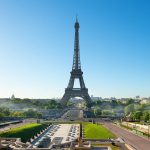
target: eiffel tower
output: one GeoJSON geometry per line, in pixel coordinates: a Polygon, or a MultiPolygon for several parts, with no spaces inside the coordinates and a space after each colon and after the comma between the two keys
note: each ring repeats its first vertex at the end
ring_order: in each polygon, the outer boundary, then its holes
{"type": "Polygon", "coordinates": [[[62,106],[66,106],[69,99],[75,97],[79,97],[83,98],[86,102],[87,107],[90,107],[91,105],[91,99],[88,93],[88,90],[85,85],[83,78],[83,73],[81,69],[80,57],[79,48],[79,24],[77,19],[76,17],[76,21],[74,26],[75,30],[75,34],[74,47],[74,53],[73,60],[72,71],[70,72],[71,74],[69,82],[67,88],[66,87],[65,92],[60,102],[61,102],[62,106]],[[79,79],[80,87],[81,88],[72,88],[74,87],[74,83],[75,79],[79,79]]]}

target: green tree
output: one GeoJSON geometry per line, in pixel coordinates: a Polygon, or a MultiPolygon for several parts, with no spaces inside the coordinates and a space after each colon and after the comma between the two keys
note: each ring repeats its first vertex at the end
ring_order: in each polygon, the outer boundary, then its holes
{"type": "Polygon", "coordinates": [[[0,112],[0,117],[4,117],[5,116],[4,113],[0,112]]]}
{"type": "Polygon", "coordinates": [[[109,110],[102,110],[102,115],[113,115],[113,112],[109,110]]]}
{"type": "Polygon", "coordinates": [[[125,115],[129,115],[129,114],[134,112],[135,108],[134,110],[134,104],[129,104],[129,105],[125,107],[124,112],[125,110],[125,115]]]}
{"type": "Polygon", "coordinates": [[[134,103],[135,102],[134,99],[128,99],[126,105],[129,105],[134,103]]]}
{"type": "Polygon", "coordinates": [[[111,102],[111,106],[114,107],[116,107],[118,104],[116,100],[112,100],[111,102]]]}
{"type": "Polygon", "coordinates": [[[141,118],[143,114],[142,111],[135,111],[137,112],[133,112],[132,116],[135,121],[140,121],[141,118]]]}
{"type": "Polygon", "coordinates": [[[102,113],[102,111],[101,110],[96,108],[95,110],[94,108],[94,116],[96,117],[100,117],[102,113]]]}
{"type": "Polygon", "coordinates": [[[96,100],[98,101],[93,101],[92,104],[92,106],[100,106],[102,102],[100,101],[102,100],[96,100]]]}
{"type": "Polygon", "coordinates": [[[11,113],[11,116],[14,117],[25,117],[25,114],[22,112],[19,111],[15,111],[11,113]]]}
{"type": "Polygon", "coordinates": [[[54,100],[50,100],[45,106],[46,109],[52,109],[57,108],[61,108],[61,107],[60,103],[58,103],[54,100]]]}
{"type": "Polygon", "coordinates": [[[8,117],[9,116],[11,112],[10,112],[9,108],[5,107],[0,107],[0,113],[1,113],[5,116],[3,117],[8,117]]]}
{"type": "Polygon", "coordinates": [[[37,111],[36,111],[32,109],[27,109],[29,110],[24,112],[24,113],[26,117],[37,117],[37,111]]]}
{"type": "Polygon", "coordinates": [[[143,113],[143,118],[145,122],[148,122],[150,120],[149,116],[150,118],[149,111],[148,113],[147,111],[143,113]]]}
{"type": "Polygon", "coordinates": [[[42,118],[42,113],[38,112],[37,113],[37,118],[42,118]]]}
{"type": "Polygon", "coordinates": [[[18,98],[13,98],[11,102],[16,103],[22,103],[22,99],[18,98]]]}

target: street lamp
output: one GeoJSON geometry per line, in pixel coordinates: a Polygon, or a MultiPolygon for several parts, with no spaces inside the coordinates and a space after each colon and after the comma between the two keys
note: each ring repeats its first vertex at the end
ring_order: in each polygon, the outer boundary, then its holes
{"type": "Polygon", "coordinates": [[[150,130],[149,126],[150,126],[148,122],[148,140],[149,138],[150,130]]]}

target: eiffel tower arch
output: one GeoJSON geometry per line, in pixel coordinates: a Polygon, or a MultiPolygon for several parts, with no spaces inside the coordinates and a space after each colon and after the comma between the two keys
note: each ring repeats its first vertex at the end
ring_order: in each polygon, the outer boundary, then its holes
{"type": "Polygon", "coordinates": [[[81,69],[80,57],[79,44],[79,24],[77,18],[74,26],[75,30],[74,48],[73,63],[72,67],[72,71],[69,73],[71,74],[69,82],[67,88],[66,87],[65,92],[60,102],[63,105],[61,106],[66,106],[69,99],[75,97],[79,97],[83,98],[86,102],[88,108],[89,107],[91,106],[91,99],[88,93],[88,90],[85,85],[83,77],[83,73],[81,69]],[[80,87],[81,88],[74,88],[74,83],[75,79],[79,79],[80,87]]]}

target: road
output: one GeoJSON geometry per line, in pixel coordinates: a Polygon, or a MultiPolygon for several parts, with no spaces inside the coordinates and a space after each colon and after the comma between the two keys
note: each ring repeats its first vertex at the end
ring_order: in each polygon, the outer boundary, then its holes
{"type": "Polygon", "coordinates": [[[60,118],[66,119],[70,119],[68,120],[73,119],[73,120],[78,118],[80,119],[83,118],[83,110],[77,109],[71,109],[73,110],[69,110],[60,118]]]}
{"type": "Polygon", "coordinates": [[[116,135],[119,137],[121,137],[125,142],[126,143],[130,145],[136,149],[137,150],[150,150],[150,140],[140,137],[130,132],[115,125],[111,123],[104,123],[105,126],[116,135]]]}

